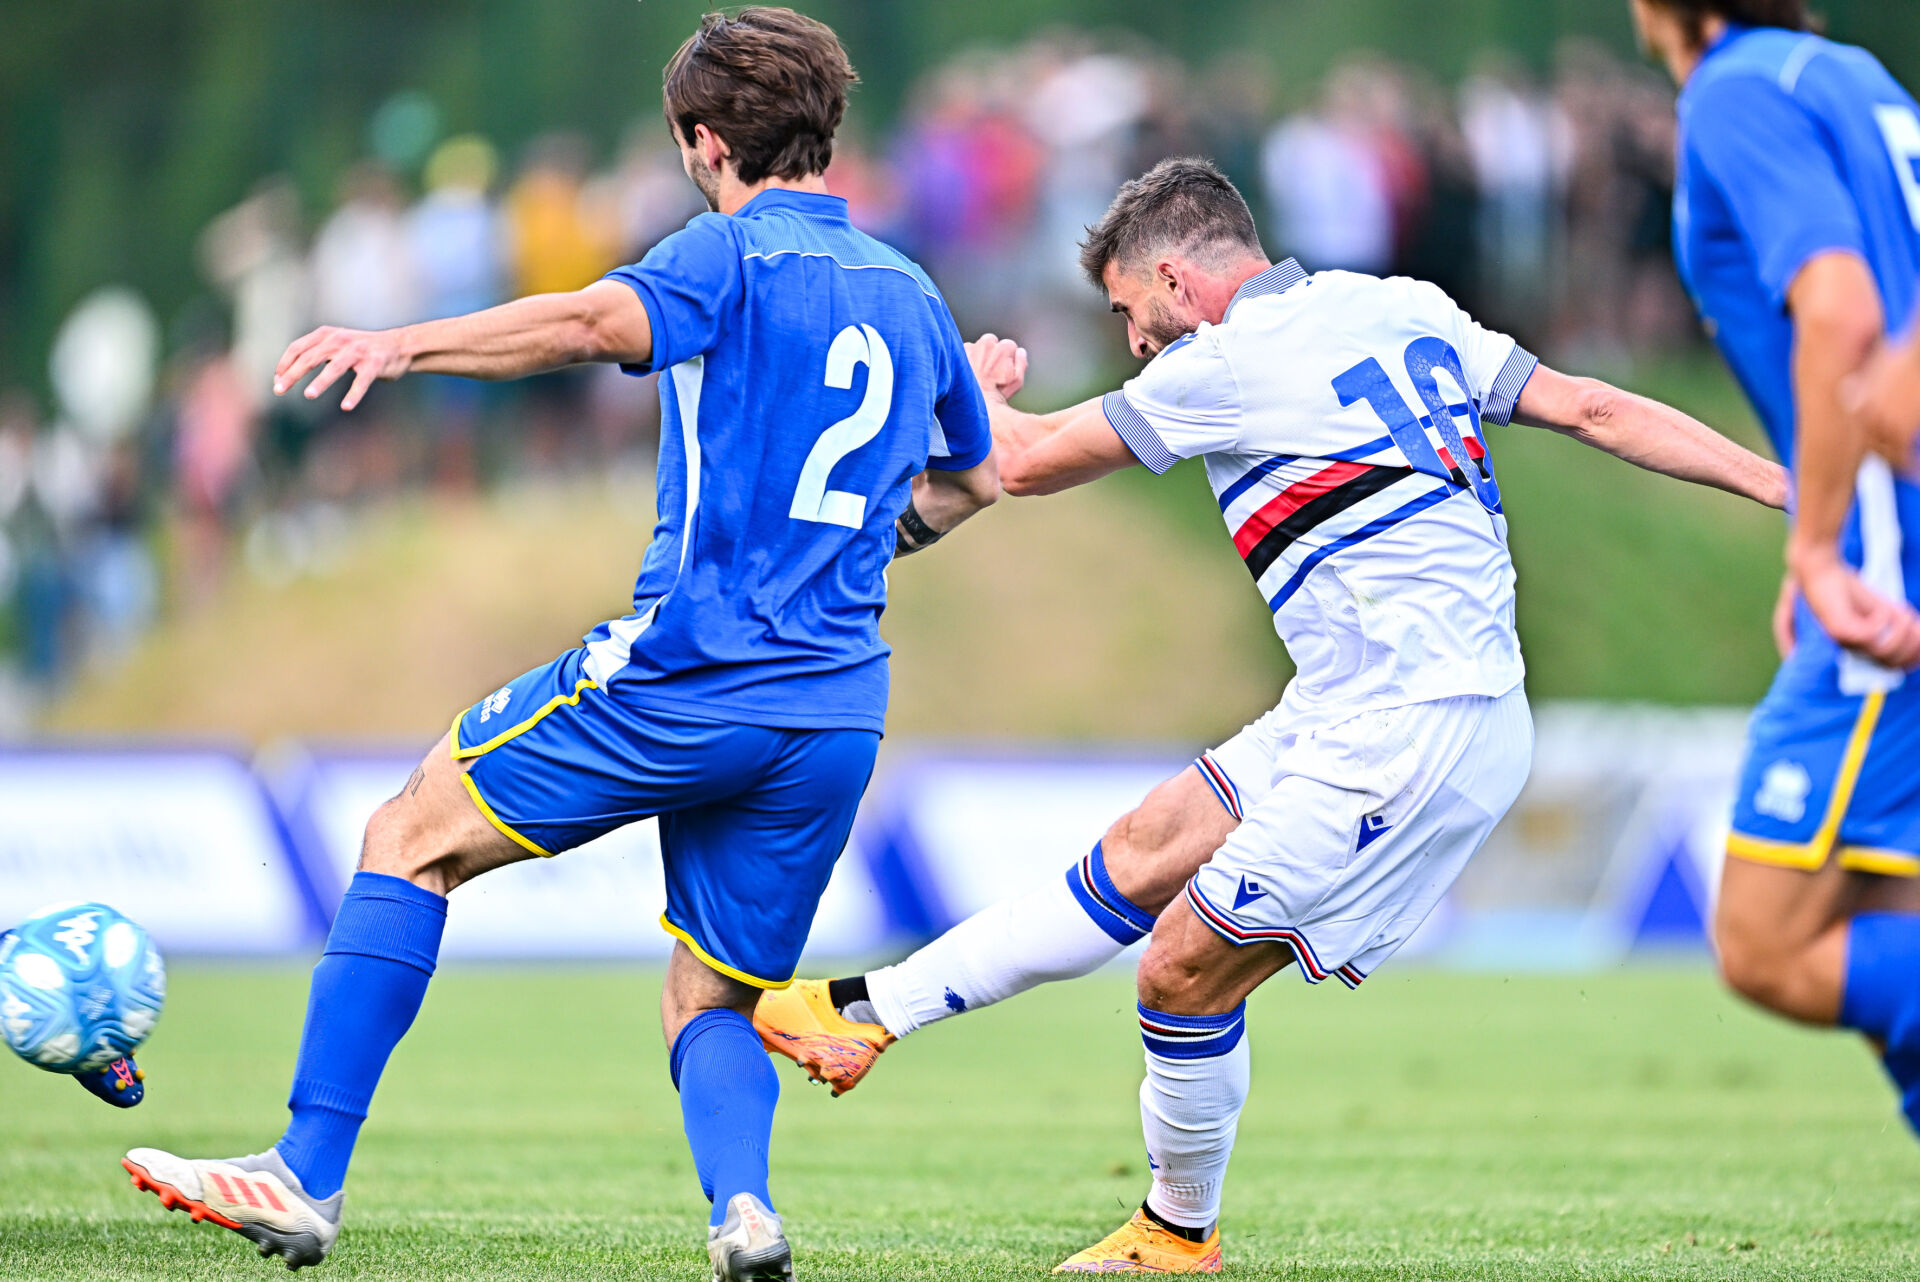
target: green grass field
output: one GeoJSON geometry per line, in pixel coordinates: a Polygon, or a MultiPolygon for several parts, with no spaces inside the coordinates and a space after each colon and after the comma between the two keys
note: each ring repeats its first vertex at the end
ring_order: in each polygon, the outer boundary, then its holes
{"type": "MultiPolygon", "coordinates": [[[[1255,1088],[1229,1183],[1224,1230],[1229,1273],[1293,1279],[1912,1278],[1920,1274],[1920,1158],[1868,1056],[1847,1037],[1798,1031],[1738,1008],[1701,969],[1517,978],[1390,969],[1356,993],[1280,979],[1252,1002],[1255,1088]]],[[[705,1205],[695,1186],[654,1022],[657,976],[636,970],[454,970],[438,979],[415,1031],[397,1055],[360,1148],[341,1245],[321,1278],[598,1279],[703,1277],[705,1205]]],[[[1121,1221],[1145,1191],[1135,1098],[1140,1062],[1127,977],[1108,973],[932,1029],[895,1049],[860,1092],[835,1102],[783,1062],[774,1185],[806,1279],[1033,1278],[1121,1221]]],[[[235,1235],[191,1222],[130,1189],[116,1162],[124,1147],[148,1143],[208,1156],[256,1149],[277,1136],[304,991],[304,974],[180,967],[169,1011],[146,1055],[152,1095],[132,1114],[113,1113],[71,1085],[14,1063],[0,1064],[0,1279],[220,1279],[279,1275],[235,1235]]]]}

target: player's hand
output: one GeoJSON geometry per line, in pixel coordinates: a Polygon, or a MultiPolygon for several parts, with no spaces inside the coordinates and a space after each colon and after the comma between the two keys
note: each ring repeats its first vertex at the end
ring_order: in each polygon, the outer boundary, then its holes
{"type": "Polygon", "coordinates": [[[314,399],[350,371],[354,376],[339,408],[351,412],[360,402],[375,379],[398,380],[411,364],[399,341],[399,331],[363,331],[327,326],[313,331],[289,345],[275,369],[274,394],[283,396],[311,371],[320,369],[304,392],[307,399],[314,399]]]}
{"type": "Polygon", "coordinates": [[[1028,365],[1028,355],[1025,349],[1010,339],[1001,339],[989,333],[966,345],[970,363],[984,392],[1003,401],[1010,400],[1022,388],[1028,365]]]}
{"type": "Polygon", "coordinates": [[[1920,433],[1920,344],[1904,343],[1897,345],[1883,344],[1863,371],[1844,384],[1842,393],[1847,409],[1859,417],[1866,428],[1871,446],[1898,468],[1908,470],[1913,467],[1915,439],[1920,433]]]}
{"type": "Polygon", "coordinates": [[[1796,645],[1796,609],[1799,598],[1799,591],[1795,577],[1790,573],[1784,577],[1773,612],[1771,622],[1773,639],[1782,661],[1790,657],[1796,645]]]}
{"type": "Polygon", "coordinates": [[[1920,614],[1904,601],[1893,601],[1873,589],[1830,548],[1793,554],[1792,575],[1802,596],[1830,636],[1841,646],[1888,667],[1905,670],[1920,666],[1920,614]]]}

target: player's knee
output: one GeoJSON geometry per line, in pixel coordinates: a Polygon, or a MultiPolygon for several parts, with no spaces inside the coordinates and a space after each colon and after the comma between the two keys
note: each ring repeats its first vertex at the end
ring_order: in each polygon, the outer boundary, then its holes
{"type": "Polygon", "coordinates": [[[382,804],[369,819],[364,832],[359,870],[415,880],[429,867],[438,861],[442,852],[430,849],[417,815],[417,807],[403,806],[401,798],[394,798],[382,804]]]}
{"type": "Polygon", "coordinates": [[[1733,991],[1763,1007],[1779,1010],[1791,1004],[1796,970],[1793,959],[1774,936],[1749,929],[1723,913],[1715,923],[1715,947],[1721,977],[1733,991]]]}
{"type": "Polygon", "coordinates": [[[1157,935],[1142,958],[1137,973],[1137,989],[1139,1002],[1150,1009],[1171,1012],[1184,1012],[1197,1009],[1203,1002],[1208,970],[1200,958],[1186,956],[1173,943],[1157,935]]]}

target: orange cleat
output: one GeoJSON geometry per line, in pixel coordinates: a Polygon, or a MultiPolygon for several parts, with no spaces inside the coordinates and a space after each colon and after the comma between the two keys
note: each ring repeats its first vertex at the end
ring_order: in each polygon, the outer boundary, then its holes
{"type": "Polygon", "coordinates": [[[759,999],[752,1020],[766,1049],[789,1058],[801,1066],[814,1081],[827,1084],[836,1098],[854,1088],[871,1070],[879,1055],[896,1040],[882,1025],[850,1022],[833,1006],[825,980],[797,980],[786,989],[765,991],[759,999]]]}
{"type": "Polygon", "coordinates": [[[1169,1232],[1137,1210],[1128,1223],[1100,1242],[1066,1260],[1052,1272],[1059,1273],[1219,1273],[1223,1267],[1219,1233],[1217,1227],[1204,1242],[1196,1243],[1169,1232]]]}

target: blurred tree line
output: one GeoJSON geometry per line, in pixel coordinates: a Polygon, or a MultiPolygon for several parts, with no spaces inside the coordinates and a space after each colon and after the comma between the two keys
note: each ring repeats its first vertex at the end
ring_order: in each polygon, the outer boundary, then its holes
{"type": "MultiPolygon", "coordinates": [[[[62,314],[89,289],[111,280],[133,284],[169,319],[202,290],[193,251],[200,229],[269,174],[290,175],[310,209],[325,208],[346,165],[368,150],[370,124],[407,129],[409,107],[441,133],[481,131],[512,154],[525,141],[556,126],[580,130],[604,148],[637,122],[657,122],[660,66],[709,5],[690,0],[344,0],[316,4],[269,0],[0,0],[0,352],[0,382],[44,391],[46,346],[62,314]]],[[[1338,54],[1369,47],[1454,79],[1491,46],[1544,70],[1564,37],[1589,36],[1627,53],[1632,43],[1626,0],[1222,0],[1204,6],[1137,0],[796,0],[842,33],[866,82],[856,98],[856,124],[874,128],[890,118],[922,69],[964,46],[1009,41],[1054,24],[1118,32],[1198,66],[1227,51],[1268,60],[1284,102],[1302,99],[1338,54]]],[[[1920,84],[1920,10],[1905,0],[1826,0],[1832,34],[1872,46],[1908,84],[1920,84]]]]}

